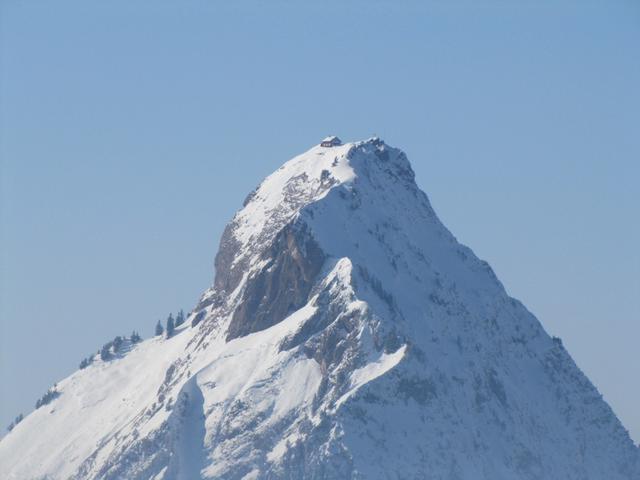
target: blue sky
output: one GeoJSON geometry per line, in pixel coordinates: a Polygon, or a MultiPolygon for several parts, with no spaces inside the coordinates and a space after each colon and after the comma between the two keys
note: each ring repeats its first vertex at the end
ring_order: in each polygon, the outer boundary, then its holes
{"type": "Polygon", "coordinates": [[[244,2],[139,0],[30,2],[6,0],[0,5],[0,263],[0,425],[4,426],[19,412],[27,413],[45,389],[77,368],[79,361],[114,336],[136,329],[149,337],[156,321],[179,308],[190,309],[213,278],[213,260],[221,231],[248,192],[269,172],[332,132],[350,141],[376,134],[407,152],[418,179],[444,223],[482,258],[489,261],[510,293],[524,302],[552,335],[560,336],[578,364],[593,381],[638,442],[640,438],[640,389],[637,352],[640,335],[640,55],[640,5],[637,1],[443,2],[244,2]]]}

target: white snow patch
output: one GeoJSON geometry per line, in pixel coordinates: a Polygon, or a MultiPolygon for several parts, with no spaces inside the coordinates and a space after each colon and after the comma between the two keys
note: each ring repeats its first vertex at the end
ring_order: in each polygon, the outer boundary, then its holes
{"type": "Polygon", "coordinates": [[[396,351],[390,354],[382,353],[378,359],[364,366],[353,371],[350,377],[350,390],[339,398],[335,406],[336,410],[349,398],[355,394],[361,387],[384,374],[396,366],[402,359],[406,351],[406,345],[404,345],[396,351]]]}

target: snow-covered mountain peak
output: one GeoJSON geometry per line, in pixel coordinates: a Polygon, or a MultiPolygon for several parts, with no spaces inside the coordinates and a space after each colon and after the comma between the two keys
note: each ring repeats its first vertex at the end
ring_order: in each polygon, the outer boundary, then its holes
{"type": "Polygon", "coordinates": [[[0,479],[87,479],[176,480],[200,478],[242,480],[265,478],[362,479],[366,478],[636,480],[640,478],[640,454],[622,425],[558,340],[550,338],[535,317],[521,303],[509,297],[487,263],[457,241],[436,216],[425,194],[418,187],[405,153],[375,138],[343,145],[331,137],[283,165],[258,186],[224,230],[216,260],[216,279],[175,334],[130,345],[114,358],[95,357],[90,365],[60,382],[53,398],[26,418],[0,442],[0,479]]]}
{"type": "Polygon", "coordinates": [[[415,300],[431,293],[428,286],[434,282],[487,298],[505,293],[487,264],[477,259],[470,250],[459,244],[437,218],[425,194],[417,187],[413,171],[405,154],[376,137],[363,141],[328,147],[318,145],[289,161],[268,177],[247,198],[244,205],[225,229],[216,259],[216,277],[214,286],[205,293],[199,307],[212,309],[224,302],[231,311],[237,299],[256,295],[255,286],[264,297],[265,283],[283,287],[283,274],[272,266],[281,264],[287,270],[285,276],[289,288],[298,294],[285,300],[267,297],[249,309],[250,302],[239,301],[243,306],[235,314],[229,329],[230,338],[278,323],[293,308],[302,305],[323,265],[332,259],[348,258],[359,273],[375,282],[384,278],[393,290],[387,293],[395,299],[394,315],[405,318],[405,310],[420,309],[415,300]],[[251,318],[252,325],[247,325],[240,317],[251,318]]]}

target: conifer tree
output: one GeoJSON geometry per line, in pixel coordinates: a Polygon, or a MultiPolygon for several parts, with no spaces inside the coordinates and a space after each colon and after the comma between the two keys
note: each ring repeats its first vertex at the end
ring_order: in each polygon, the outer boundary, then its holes
{"type": "Polygon", "coordinates": [[[177,314],[176,316],[175,325],[177,327],[183,324],[185,320],[185,318],[183,310],[181,309],[177,314]]]}
{"type": "Polygon", "coordinates": [[[166,336],[169,338],[173,335],[174,331],[174,320],[172,315],[170,314],[167,320],[166,336]]]}
{"type": "Polygon", "coordinates": [[[41,398],[37,400],[35,407],[37,409],[42,406],[46,405],[59,396],[59,392],[57,390],[57,384],[53,384],[55,385],[47,391],[41,398]]]}
{"type": "Polygon", "coordinates": [[[109,343],[104,344],[100,351],[100,357],[103,361],[107,361],[111,359],[112,358],[111,351],[112,342],[107,342],[109,343]]]}
{"type": "Polygon", "coordinates": [[[164,333],[164,329],[160,320],[159,319],[155,328],[155,335],[158,336],[162,335],[164,333]]]}
{"type": "Polygon", "coordinates": [[[120,349],[123,343],[123,338],[120,336],[116,336],[112,342],[114,352],[118,352],[120,349]]]}

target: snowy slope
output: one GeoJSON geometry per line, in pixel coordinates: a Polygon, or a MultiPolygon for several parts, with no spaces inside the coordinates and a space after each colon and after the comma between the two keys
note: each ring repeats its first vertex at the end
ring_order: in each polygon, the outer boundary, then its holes
{"type": "Polygon", "coordinates": [[[24,419],[0,444],[0,479],[136,479],[251,478],[544,479],[640,479],[640,454],[618,419],[561,345],[546,334],[537,320],[517,301],[509,297],[489,266],[454,238],[436,217],[425,194],[416,186],[410,164],[403,153],[376,138],[329,148],[317,146],[284,164],[252,192],[225,230],[216,260],[216,279],[172,339],[157,338],[141,342],[120,358],[106,362],[98,361],[57,384],[60,396],[24,419]]]}

